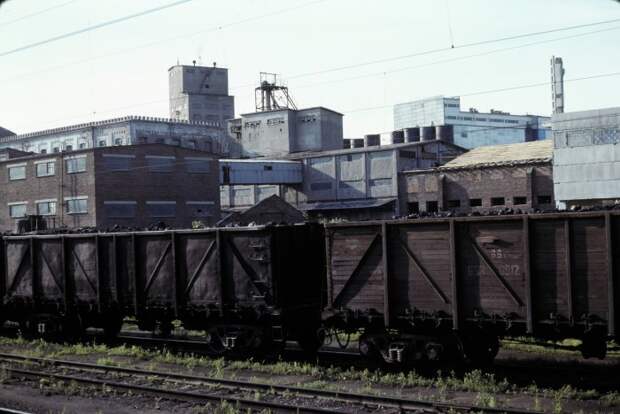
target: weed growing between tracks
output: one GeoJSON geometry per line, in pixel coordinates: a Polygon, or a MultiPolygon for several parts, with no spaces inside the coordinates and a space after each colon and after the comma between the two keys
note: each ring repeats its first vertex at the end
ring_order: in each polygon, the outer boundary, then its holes
{"type": "MultiPolygon", "coordinates": [[[[243,379],[257,382],[277,384],[285,383],[307,388],[337,391],[353,391],[369,394],[399,394],[411,398],[446,402],[467,393],[471,402],[484,407],[495,408],[527,396],[528,408],[550,412],[561,412],[565,409],[567,402],[597,400],[602,407],[620,407],[620,396],[618,392],[602,393],[596,390],[579,390],[568,385],[558,388],[540,388],[534,383],[526,387],[516,386],[505,379],[479,370],[472,370],[459,376],[452,372],[433,376],[423,375],[414,370],[397,372],[327,366],[305,362],[293,361],[281,361],[269,363],[250,360],[230,360],[170,352],[166,350],[151,350],[136,346],[110,346],[99,344],[59,344],[36,340],[27,340],[20,338],[0,338],[0,350],[27,356],[79,360],[84,360],[106,366],[129,367],[151,370],[184,369],[199,374],[218,378],[243,379]]],[[[203,412],[231,412],[228,407],[211,406],[203,412]]],[[[62,389],[72,392],[71,384],[64,384],[62,389]]],[[[4,379],[3,371],[0,367],[0,384],[4,379]]],[[[53,389],[53,384],[44,384],[47,390],[53,389]]],[[[264,396],[257,393],[253,398],[260,399],[264,396]]],[[[155,383],[158,378],[154,377],[149,380],[155,383]]]]}

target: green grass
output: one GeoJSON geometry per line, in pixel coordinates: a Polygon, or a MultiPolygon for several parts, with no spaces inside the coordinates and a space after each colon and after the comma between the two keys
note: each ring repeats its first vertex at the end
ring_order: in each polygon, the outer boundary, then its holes
{"type": "MultiPolygon", "coordinates": [[[[376,370],[319,366],[313,363],[294,361],[280,361],[269,363],[252,360],[230,360],[185,354],[172,353],[168,350],[150,350],[135,346],[124,346],[110,347],[99,344],[55,344],[38,340],[30,341],[19,338],[0,338],[0,345],[11,350],[17,350],[19,354],[62,359],[72,356],[88,356],[99,364],[109,366],[141,367],[153,370],[161,370],[173,366],[183,367],[189,370],[202,369],[206,375],[218,378],[231,378],[243,373],[245,377],[266,375],[268,379],[254,377],[255,381],[277,384],[282,381],[293,382],[305,388],[341,390],[352,384],[362,392],[379,393],[381,388],[407,390],[409,394],[420,388],[430,398],[445,400],[450,392],[460,391],[474,394],[476,400],[481,406],[492,407],[501,405],[498,396],[525,394],[532,396],[535,406],[541,407],[540,397],[552,402],[552,411],[561,410],[566,400],[599,400],[607,407],[620,406],[620,393],[603,394],[595,390],[579,390],[568,385],[558,389],[539,389],[534,383],[527,387],[519,387],[503,378],[478,370],[472,370],[459,377],[454,372],[432,376],[421,375],[415,370],[395,372],[376,370]]],[[[225,413],[230,407],[220,407],[210,406],[211,411],[223,409],[225,413]]],[[[0,383],[3,376],[0,369],[0,383]]]]}

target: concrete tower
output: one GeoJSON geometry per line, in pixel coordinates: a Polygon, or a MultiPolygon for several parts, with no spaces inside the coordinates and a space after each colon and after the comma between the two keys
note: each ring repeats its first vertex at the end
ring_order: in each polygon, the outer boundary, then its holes
{"type": "Polygon", "coordinates": [[[565,71],[564,72],[562,58],[558,57],[552,56],[551,61],[551,79],[552,91],[553,113],[556,114],[564,112],[564,87],[563,83],[565,71]]]}
{"type": "Polygon", "coordinates": [[[234,97],[228,94],[228,72],[226,68],[217,68],[214,63],[213,67],[178,65],[169,68],[169,100],[170,118],[200,122],[217,122],[224,127],[226,120],[234,118],[234,97]]]}

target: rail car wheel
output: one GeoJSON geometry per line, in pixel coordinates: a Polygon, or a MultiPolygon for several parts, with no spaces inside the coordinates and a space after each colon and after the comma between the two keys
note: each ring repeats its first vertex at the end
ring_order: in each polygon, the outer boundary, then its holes
{"type": "Polygon", "coordinates": [[[497,336],[484,334],[472,335],[463,342],[463,346],[465,355],[474,365],[488,365],[492,364],[499,350],[500,343],[497,336]]]}
{"type": "Polygon", "coordinates": [[[115,312],[114,314],[107,315],[106,319],[104,323],[103,329],[105,337],[109,339],[113,339],[117,337],[120,332],[123,325],[123,320],[122,316],[115,312]]]}
{"type": "Polygon", "coordinates": [[[155,325],[154,333],[156,336],[165,337],[163,338],[170,337],[170,336],[174,328],[172,322],[167,320],[161,320],[163,321],[158,321],[155,325]]]}
{"type": "Polygon", "coordinates": [[[304,353],[312,355],[316,354],[319,348],[322,346],[325,339],[325,332],[322,328],[314,332],[310,330],[301,334],[300,335],[297,340],[298,344],[304,352],[304,353]]]}
{"type": "Polygon", "coordinates": [[[606,355],[607,349],[606,339],[604,335],[596,334],[586,334],[582,339],[581,350],[582,356],[587,359],[593,357],[593,358],[604,359],[606,355]]]}
{"type": "Polygon", "coordinates": [[[381,352],[375,338],[368,334],[362,334],[358,341],[358,346],[360,354],[364,357],[376,361],[382,361],[383,359],[381,352]]]}
{"type": "Polygon", "coordinates": [[[79,340],[83,337],[85,330],[82,319],[79,315],[68,315],[63,318],[61,325],[61,331],[62,339],[66,340],[70,342],[74,342],[79,340]]]}

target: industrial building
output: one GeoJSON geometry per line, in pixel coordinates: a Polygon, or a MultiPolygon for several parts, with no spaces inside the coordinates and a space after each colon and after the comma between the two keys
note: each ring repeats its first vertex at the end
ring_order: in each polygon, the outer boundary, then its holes
{"type": "Polygon", "coordinates": [[[219,201],[218,160],[212,154],[201,151],[159,144],[144,145],[81,149],[69,153],[31,154],[0,161],[0,180],[3,184],[0,190],[2,205],[0,209],[0,231],[15,231],[19,220],[28,215],[39,215],[44,217],[48,227],[74,227],[91,226],[104,229],[115,225],[144,227],[161,222],[171,227],[190,227],[195,220],[211,226],[220,219],[219,201]]]}
{"type": "Polygon", "coordinates": [[[461,147],[469,149],[481,146],[525,142],[545,139],[550,136],[550,118],[536,115],[513,115],[509,113],[497,110],[492,110],[488,113],[481,113],[473,107],[466,111],[462,110],[459,97],[451,97],[437,96],[416,101],[398,104],[394,106],[393,114],[394,118],[394,130],[415,129],[412,133],[419,134],[429,139],[440,136],[443,140],[451,142],[461,147]]]}
{"type": "Polygon", "coordinates": [[[223,126],[227,120],[234,118],[234,97],[229,95],[228,82],[228,68],[210,67],[194,66],[182,65],[175,65],[169,69],[169,100],[170,118],[185,120],[198,123],[203,122],[218,124],[223,126]]]}
{"type": "Polygon", "coordinates": [[[594,110],[553,114],[553,137],[554,147],[553,176],[555,197],[560,208],[570,208],[574,206],[591,206],[620,203],[620,133],[620,107],[594,110]]]}
{"type": "Polygon", "coordinates": [[[174,119],[170,119],[136,116],[125,117],[68,126],[29,133],[0,137],[0,148],[11,148],[23,151],[47,154],[84,149],[113,146],[132,145],[152,143],[160,143],[205,151],[223,155],[227,155],[230,150],[228,138],[223,135],[221,126],[217,123],[207,122],[191,122],[174,119]]]}
{"type": "Polygon", "coordinates": [[[532,142],[480,147],[469,151],[442,166],[433,169],[405,171],[402,175],[401,182],[403,195],[401,209],[413,214],[424,212],[453,211],[463,213],[488,211],[509,208],[527,211],[534,209],[554,209],[552,160],[553,156],[553,142],[549,140],[532,142]]]}
{"type": "Polygon", "coordinates": [[[7,129],[0,127],[0,137],[3,137],[15,135],[13,132],[7,129]]]}

